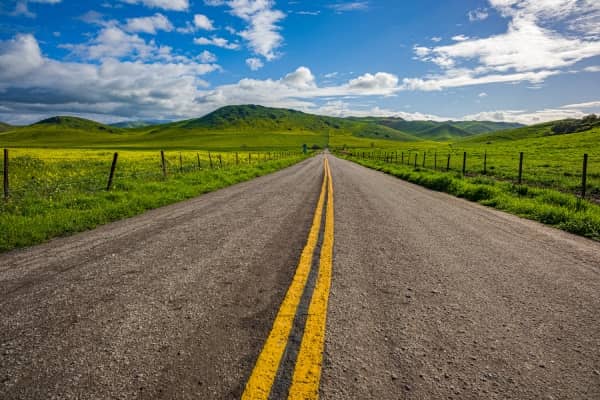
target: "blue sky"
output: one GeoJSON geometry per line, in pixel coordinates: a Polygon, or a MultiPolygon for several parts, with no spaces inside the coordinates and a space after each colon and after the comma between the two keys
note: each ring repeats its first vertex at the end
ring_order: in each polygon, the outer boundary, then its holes
{"type": "Polygon", "coordinates": [[[185,0],[116,0],[94,1],[54,0],[3,0],[0,4],[0,121],[25,124],[53,115],[78,115],[106,122],[143,119],[172,120],[198,117],[225,105],[253,103],[336,116],[360,115],[399,116],[408,119],[475,119],[532,123],[600,112],[600,2],[596,0],[423,0],[416,2],[374,0],[356,1],[185,0]]]}

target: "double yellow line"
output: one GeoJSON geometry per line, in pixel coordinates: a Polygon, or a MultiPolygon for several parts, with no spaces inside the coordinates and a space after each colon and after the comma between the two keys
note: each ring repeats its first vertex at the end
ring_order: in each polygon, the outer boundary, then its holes
{"type": "Polygon", "coordinates": [[[242,400],[251,400],[268,399],[287,345],[299,304],[306,285],[312,264],[314,251],[317,244],[322,220],[324,203],[327,196],[324,233],[320,256],[318,276],[309,307],[308,313],[287,399],[317,399],[321,373],[322,357],[325,337],[326,317],[332,274],[332,266],[334,227],[333,186],[328,160],[324,159],[324,175],[319,198],[306,244],[303,250],[292,282],[278,312],[271,331],[259,356],[242,396],[242,400]]]}

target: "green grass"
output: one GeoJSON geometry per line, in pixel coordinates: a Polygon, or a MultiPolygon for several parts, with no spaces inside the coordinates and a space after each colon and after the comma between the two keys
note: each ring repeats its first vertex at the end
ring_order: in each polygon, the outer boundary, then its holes
{"type": "Polygon", "coordinates": [[[253,153],[248,165],[248,153],[238,154],[238,165],[234,153],[220,154],[211,154],[212,170],[207,152],[167,152],[168,178],[163,178],[159,152],[120,151],[112,191],[105,190],[113,152],[84,150],[56,150],[14,149],[10,151],[11,195],[9,201],[0,201],[0,252],[40,243],[52,238],[90,229],[105,223],[136,215],[148,210],[190,198],[281,169],[300,161],[307,156],[295,154],[274,160],[275,154],[270,155],[253,153]],[[201,156],[201,169],[198,169],[197,156],[201,156]],[[221,169],[220,157],[223,164],[221,169]]]}
{"type": "Polygon", "coordinates": [[[448,173],[437,172],[419,167],[415,168],[410,166],[348,156],[344,157],[367,167],[384,172],[413,183],[438,191],[446,192],[450,194],[518,215],[522,217],[538,221],[578,235],[600,240],[600,206],[586,201],[581,201],[574,196],[549,189],[544,189],[521,186],[484,177],[462,177],[459,173],[453,172],[448,173]]]}
{"type": "Polygon", "coordinates": [[[589,154],[588,175],[588,194],[600,199],[600,128],[595,128],[585,132],[559,135],[544,135],[550,128],[549,123],[533,127],[524,127],[518,132],[512,131],[495,133],[494,140],[467,140],[450,143],[427,142],[401,143],[386,141],[373,142],[357,138],[351,141],[341,138],[332,137],[330,141],[334,148],[346,148],[358,154],[367,153],[397,153],[400,161],[403,152],[405,160],[409,159],[414,166],[414,158],[417,154],[417,163],[420,167],[425,153],[425,167],[433,169],[436,156],[438,169],[446,167],[448,155],[452,156],[450,166],[453,171],[462,171],[463,152],[467,152],[467,173],[471,175],[482,175],[484,168],[484,156],[487,152],[487,161],[486,176],[501,180],[513,182],[517,180],[520,152],[524,152],[523,181],[529,185],[542,187],[575,194],[580,192],[583,154],[589,154]],[[505,139],[506,135],[514,139],[505,139]]]}

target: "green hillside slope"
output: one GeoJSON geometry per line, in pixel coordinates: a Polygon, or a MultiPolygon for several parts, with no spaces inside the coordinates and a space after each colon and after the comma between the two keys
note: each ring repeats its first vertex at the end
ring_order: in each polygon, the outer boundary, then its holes
{"type": "Polygon", "coordinates": [[[8,124],[1,122],[0,123],[0,132],[2,132],[10,130],[14,128],[14,127],[8,124]]]}
{"type": "Polygon", "coordinates": [[[570,119],[554,121],[497,132],[481,135],[466,139],[465,142],[470,142],[475,143],[501,141],[526,139],[562,135],[572,135],[600,128],[600,119],[594,115],[590,115],[580,119],[570,119]]]}

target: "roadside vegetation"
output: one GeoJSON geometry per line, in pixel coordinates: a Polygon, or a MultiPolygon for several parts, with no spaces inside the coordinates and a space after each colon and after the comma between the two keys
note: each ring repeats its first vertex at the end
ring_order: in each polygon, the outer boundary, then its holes
{"type": "Polygon", "coordinates": [[[0,200],[0,252],[43,242],[51,238],[90,229],[105,223],[136,215],[148,210],[190,198],[282,169],[308,157],[297,152],[257,153],[232,153],[184,152],[165,152],[166,178],[164,175],[159,151],[119,151],[118,159],[111,189],[106,191],[113,152],[92,150],[67,150],[11,149],[9,153],[10,195],[7,200],[0,200]]]}
{"type": "MultiPolygon", "coordinates": [[[[584,131],[559,134],[555,132],[556,123],[522,128],[474,137],[470,139],[446,144],[427,142],[411,144],[378,143],[379,147],[371,146],[366,147],[341,145],[336,149],[338,154],[347,159],[405,180],[431,189],[444,192],[550,225],[570,232],[600,241],[600,127],[594,126],[584,131]],[[582,199],[583,154],[588,154],[586,197],[582,199]],[[524,154],[522,181],[518,183],[519,159],[520,151],[524,154]],[[463,156],[467,152],[466,174],[462,174],[463,156]],[[450,169],[447,170],[448,155],[450,155],[450,169]]],[[[570,123],[580,126],[586,123],[580,120],[570,123]]]]}

